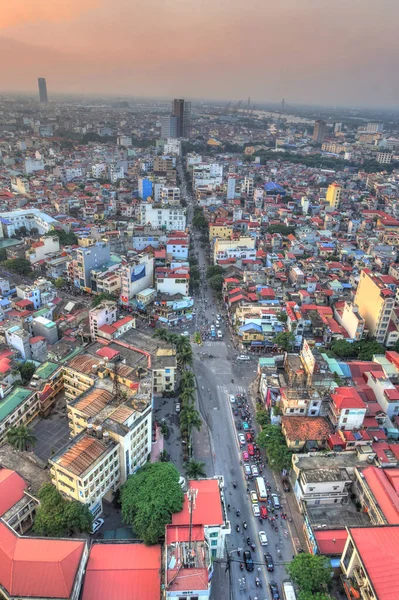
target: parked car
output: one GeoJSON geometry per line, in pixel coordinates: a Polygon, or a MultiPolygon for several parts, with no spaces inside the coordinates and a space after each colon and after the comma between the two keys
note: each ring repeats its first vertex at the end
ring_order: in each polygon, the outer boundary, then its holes
{"type": "Polygon", "coordinates": [[[238,438],[240,445],[245,445],[246,442],[244,434],[240,433],[238,434],[238,438]]]}
{"type": "Polygon", "coordinates": [[[250,456],[253,456],[254,454],[254,448],[252,444],[248,444],[248,452],[250,456]]]}
{"type": "Polygon", "coordinates": [[[253,513],[255,517],[259,517],[260,515],[260,511],[259,504],[253,504],[252,507],[253,513]]]}
{"type": "Polygon", "coordinates": [[[280,600],[280,596],[277,584],[275,581],[270,581],[269,583],[269,587],[272,600],[280,600]]]}
{"type": "Polygon", "coordinates": [[[176,403],[175,408],[176,413],[180,413],[181,407],[180,403],[176,403]]]}
{"type": "Polygon", "coordinates": [[[255,465],[251,465],[251,470],[252,474],[254,477],[258,477],[259,475],[259,471],[257,466],[255,465]]]}
{"type": "Polygon", "coordinates": [[[91,534],[95,534],[103,525],[105,521],[104,520],[103,518],[99,518],[95,520],[94,520],[92,524],[92,527],[90,532],[91,534]]]}
{"type": "Polygon", "coordinates": [[[248,428],[250,428],[248,423],[245,420],[242,424],[243,430],[246,431],[250,429],[248,428]]]}
{"type": "Polygon", "coordinates": [[[185,331],[180,334],[185,337],[189,337],[190,335],[188,331],[185,331]]]}
{"type": "Polygon", "coordinates": [[[244,462],[248,462],[249,460],[249,456],[248,452],[244,451],[242,454],[243,460],[244,462]]]}
{"type": "Polygon", "coordinates": [[[247,571],[251,572],[252,571],[254,570],[254,563],[252,557],[252,555],[250,551],[244,551],[243,555],[244,561],[247,571]]]}
{"type": "Polygon", "coordinates": [[[267,569],[269,572],[273,572],[274,570],[274,564],[272,556],[270,553],[265,553],[264,556],[267,569]]]}
{"type": "Polygon", "coordinates": [[[268,517],[268,512],[266,506],[262,505],[260,506],[260,510],[261,518],[263,519],[267,519],[268,517]]]}
{"type": "Polygon", "coordinates": [[[250,494],[250,496],[252,503],[258,503],[258,499],[256,491],[251,491],[250,494]]]}
{"type": "Polygon", "coordinates": [[[223,335],[221,331],[219,330],[217,333],[217,335],[218,339],[222,339],[223,337],[223,335]]]}
{"type": "Polygon", "coordinates": [[[230,395],[229,396],[230,403],[235,403],[235,396],[232,394],[230,395]]]}
{"type": "Polygon", "coordinates": [[[268,542],[267,537],[265,531],[259,531],[259,539],[262,546],[264,546],[268,545],[268,542]]]}
{"type": "Polygon", "coordinates": [[[282,479],[282,486],[284,491],[286,492],[290,492],[291,490],[290,484],[288,479],[285,477],[283,478],[282,479]]]}
{"type": "Polygon", "coordinates": [[[280,501],[278,495],[274,493],[273,495],[272,493],[272,502],[275,509],[280,509],[281,507],[280,501]]]}
{"type": "Polygon", "coordinates": [[[243,361],[247,361],[251,358],[245,355],[239,355],[237,358],[237,360],[243,361]]]}
{"type": "Polygon", "coordinates": [[[252,474],[251,471],[250,465],[245,464],[244,467],[244,471],[246,475],[250,476],[252,474]]]}
{"type": "Polygon", "coordinates": [[[251,442],[253,441],[252,434],[248,432],[245,434],[246,440],[247,442],[251,442]]]}

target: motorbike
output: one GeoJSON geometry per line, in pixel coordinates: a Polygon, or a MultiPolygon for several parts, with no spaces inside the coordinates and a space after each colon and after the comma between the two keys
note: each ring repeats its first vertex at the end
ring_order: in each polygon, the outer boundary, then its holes
{"type": "Polygon", "coordinates": [[[247,529],[247,524],[245,520],[243,523],[243,528],[246,529],[247,529]]]}
{"type": "Polygon", "coordinates": [[[236,531],[239,532],[240,530],[240,528],[238,524],[236,526],[236,531]]]}
{"type": "Polygon", "coordinates": [[[251,546],[252,551],[255,551],[255,546],[256,548],[255,543],[254,544],[252,541],[251,546]]]}
{"type": "Polygon", "coordinates": [[[236,512],[236,516],[239,517],[240,515],[240,510],[237,510],[236,512]]]}
{"type": "Polygon", "coordinates": [[[242,572],[244,568],[243,563],[240,563],[240,569],[242,572]]]}
{"type": "Polygon", "coordinates": [[[248,545],[251,545],[251,541],[250,537],[246,537],[248,538],[246,540],[248,545]]]}
{"type": "Polygon", "coordinates": [[[256,587],[258,587],[262,588],[262,584],[261,580],[257,577],[256,576],[255,581],[256,587]]]}

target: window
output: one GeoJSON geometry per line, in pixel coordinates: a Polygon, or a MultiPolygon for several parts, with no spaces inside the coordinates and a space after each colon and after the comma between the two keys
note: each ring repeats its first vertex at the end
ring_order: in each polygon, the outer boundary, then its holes
{"type": "Polygon", "coordinates": [[[348,419],[346,418],[345,417],[342,421],[343,423],[347,423],[348,419]]]}

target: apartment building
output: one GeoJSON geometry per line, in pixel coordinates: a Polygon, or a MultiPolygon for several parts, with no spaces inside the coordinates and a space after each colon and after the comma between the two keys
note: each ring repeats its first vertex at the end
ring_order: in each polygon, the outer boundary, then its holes
{"type": "Polygon", "coordinates": [[[83,503],[87,504],[94,518],[101,514],[103,509],[102,502],[103,498],[111,501],[120,484],[120,464],[118,444],[107,433],[103,434],[101,425],[95,429],[92,425],[87,432],[83,432],[74,438],[62,449],[49,460],[51,476],[53,485],[65,496],[83,503]]]}
{"type": "Polygon", "coordinates": [[[279,406],[281,411],[284,416],[319,416],[322,405],[322,398],[317,390],[313,389],[281,388],[281,396],[279,406]]]}
{"type": "Polygon", "coordinates": [[[22,209],[20,210],[6,212],[2,212],[2,221],[3,229],[8,238],[15,234],[16,230],[24,226],[29,233],[33,229],[37,229],[40,236],[60,226],[59,222],[49,215],[37,209],[22,209]]]}
{"type": "Polygon", "coordinates": [[[180,202],[180,188],[178,187],[163,187],[161,190],[161,203],[164,204],[169,204],[173,205],[181,203],[180,202]]]}
{"type": "Polygon", "coordinates": [[[348,334],[350,339],[356,341],[360,341],[363,337],[365,330],[365,319],[360,315],[359,307],[351,302],[347,301],[344,305],[343,311],[336,315],[337,321],[344,327],[348,334]]]}
{"type": "Polygon", "coordinates": [[[25,253],[26,259],[30,261],[33,264],[45,259],[47,255],[59,252],[60,248],[59,239],[57,236],[45,236],[38,241],[33,243],[30,247],[25,253]]]}
{"type": "Polygon", "coordinates": [[[218,261],[232,259],[256,259],[255,239],[248,237],[240,237],[238,240],[216,239],[214,245],[214,252],[213,254],[214,264],[218,264],[218,261]]]}
{"type": "Polygon", "coordinates": [[[326,199],[329,205],[335,209],[338,209],[340,204],[341,198],[342,187],[337,183],[336,182],[329,185],[327,190],[326,199]]]}
{"type": "Polygon", "coordinates": [[[120,300],[123,305],[128,305],[130,300],[138,294],[153,285],[154,271],[154,258],[152,254],[138,254],[131,260],[129,264],[121,267],[121,293],[120,300]]]}
{"type": "Polygon", "coordinates": [[[0,398],[0,442],[4,441],[8,429],[13,426],[26,425],[31,422],[34,418],[38,416],[40,409],[40,405],[38,397],[35,391],[20,387],[15,387],[8,395],[0,398]]]}
{"type": "Polygon", "coordinates": [[[117,320],[117,306],[116,302],[110,301],[102,301],[101,304],[94,308],[89,311],[89,317],[90,333],[92,341],[96,341],[98,334],[98,329],[102,326],[106,324],[111,325],[117,320]]]}
{"type": "Polygon", "coordinates": [[[80,288],[91,293],[91,271],[104,266],[110,262],[110,248],[109,243],[104,241],[97,242],[93,241],[88,247],[78,248],[76,252],[77,272],[80,288]]]}
{"type": "Polygon", "coordinates": [[[41,294],[40,289],[36,286],[30,286],[21,284],[16,286],[16,291],[17,297],[23,300],[28,300],[32,303],[35,310],[39,309],[41,305],[41,294]]]}
{"type": "Polygon", "coordinates": [[[395,295],[399,282],[391,276],[373,274],[369,269],[363,269],[361,273],[354,300],[354,304],[358,306],[359,311],[365,322],[365,326],[371,335],[375,337],[378,342],[384,343],[388,333],[388,328],[395,301],[395,295]]]}
{"type": "Polygon", "coordinates": [[[166,207],[161,204],[144,203],[139,206],[139,225],[148,225],[157,229],[163,229],[167,231],[185,231],[186,227],[186,209],[176,205],[166,207]]]}
{"type": "Polygon", "coordinates": [[[190,281],[189,267],[182,267],[173,269],[164,267],[157,267],[155,273],[155,285],[157,292],[171,295],[180,294],[187,297],[189,293],[189,279],[190,281]]]}
{"type": "Polygon", "coordinates": [[[216,238],[231,240],[233,236],[233,224],[221,224],[209,222],[209,236],[210,242],[216,238]]]}
{"type": "Polygon", "coordinates": [[[399,542],[399,528],[395,525],[385,527],[347,527],[348,537],[342,555],[340,565],[343,574],[341,578],[348,599],[357,598],[361,600],[388,600],[396,595],[399,584],[399,561],[396,549],[399,542]]]}
{"type": "Polygon", "coordinates": [[[95,382],[99,361],[90,355],[86,354],[82,354],[73,358],[64,366],[63,371],[64,386],[67,403],[76,398],[93,386],[95,382]]]}
{"type": "Polygon", "coordinates": [[[377,152],[376,159],[377,162],[381,164],[390,164],[392,160],[393,154],[390,152],[377,152]]]}
{"type": "Polygon", "coordinates": [[[363,422],[367,411],[367,407],[355,387],[337,387],[331,395],[331,400],[328,407],[327,415],[331,423],[334,428],[349,431],[359,429],[363,426],[363,422]]]}

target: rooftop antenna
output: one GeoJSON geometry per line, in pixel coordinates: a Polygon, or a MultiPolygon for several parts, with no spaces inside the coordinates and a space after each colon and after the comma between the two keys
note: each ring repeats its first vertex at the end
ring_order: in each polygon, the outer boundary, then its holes
{"type": "Polygon", "coordinates": [[[189,523],[189,550],[191,553],[192,545],[192,524],[193,512],[195,508],[195,503],[198,492],[198,489],[190,488],[187,493],[187,494],[189,505],[190,522],[189,523]]]}

